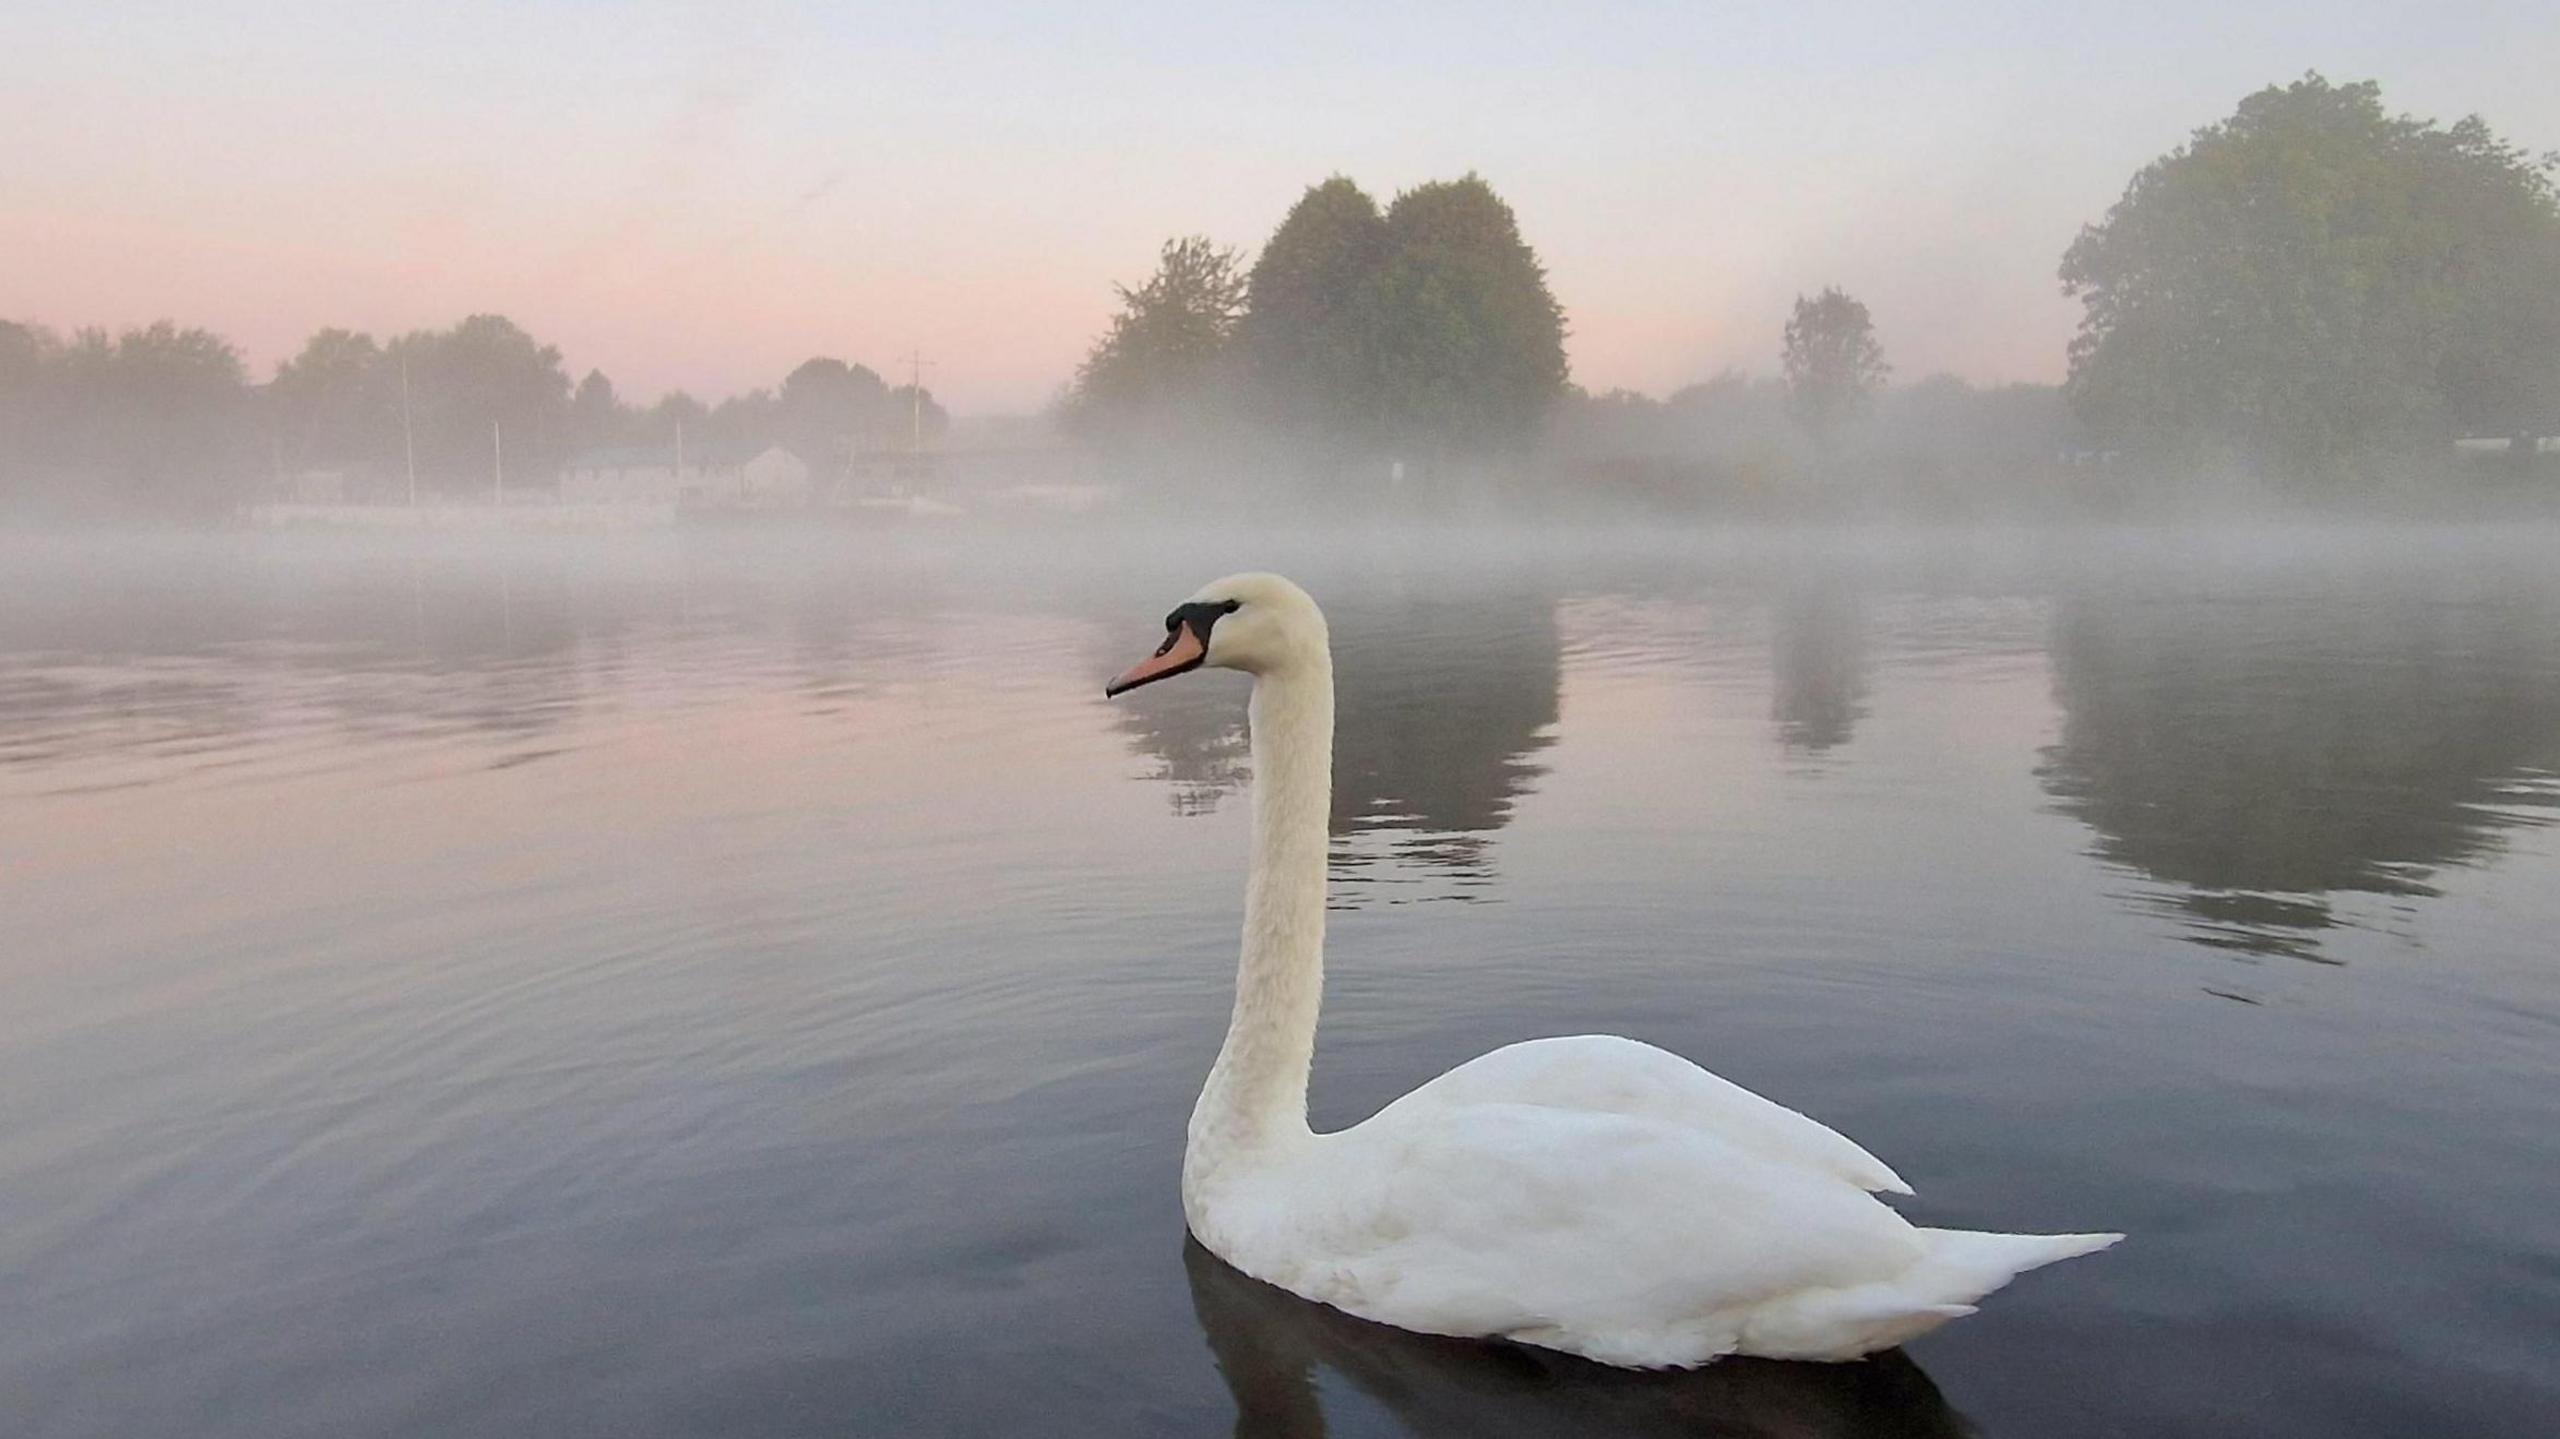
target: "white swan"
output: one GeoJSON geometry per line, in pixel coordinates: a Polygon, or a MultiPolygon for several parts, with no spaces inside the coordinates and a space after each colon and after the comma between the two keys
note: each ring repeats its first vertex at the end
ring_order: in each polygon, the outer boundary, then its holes
{"type": "Polygon", "coordinates": [[[1277,575],[1245,574],[1214,582],[1167,616],[1164,645],[1107,687],[1110,696],[1209,664],[1252,674],[1253,848],[1235,1003],[1228,1033],[1191,1118],[1181,1184],[1188,1225],[1204,1246],[1250,1276],[1364,1318],[1430,1334],[1499,1337],[1632,1367],[1689,1367],[1729,1354],[1840,1361],[1896,1345],[1954,1318],[2022,1271],[2110,1246],[2120,1234],[2020,1235],[1916,1228],[1869,1193],[1911,1191],[1888,1167],[1836,1132],[1653,1046],[1599,1034],[1516,1043],[1455,1068],[1345,1131],[1313,1134],[1305,1103],[1321,994],[1333,713],[1332,669],[1325,620],[1304,591],[1277,575]]]}

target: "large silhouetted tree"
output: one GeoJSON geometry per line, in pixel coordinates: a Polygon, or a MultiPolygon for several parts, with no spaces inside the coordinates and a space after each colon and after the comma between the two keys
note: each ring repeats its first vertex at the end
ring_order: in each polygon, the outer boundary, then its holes
{"type": "Polygon", "coordinates": [[[315,332],[296,356],[280,364],[266,394],[282,463],[289,469],[379,466],[399,453],[401,443],[399,383],[380,346],[369,335],[331,328],[315,332]]]}
{"type": "Polygon", "coordinates": [[[911,383],[892,387],[886,392],[885,424],[873,443],[891,449],[913,446],[931,446],[944,436],[949,426],[949,414],[933,396],[929,388],[911,383]]]}
{"type": "Polygon", "coordinates": [[[259,459],[252,423],[252,396],[237,349],[209,331],[160,322],[110,338],[103,330],[84,330],[58,355],[60,403],[55,412],[62,434],[64,466],[86,480],[92,498],[115,507],[174,513],[214,512],[238,500],[259,459]]]}
{"type": "Polygon", "coordinates": [[[1368,283],[1359,304],[1364,317],[1361,351],[1366,357],[1386,443],[1428,459],[1502,450],[1539,430],[1550,408],[1564,396],[1567,382],[1563,319],[1534,252],[1521,237],[1513,212],[1480,177],[1470,174],[1456,181],[1426,183],[1398,196],[1386,216],[1390,254],[1368,283]]]}
{"type": "Polygon", "coordinates": [[[1139,287],[1116,286],[1122,307],[1080,367],[1069,396],[1066,417],[1078,431],[1110,442],[1161,439],[1196,425],[1218,407],[1228,375],[1228,347],[1244,305],[1246,285],[1237,253],[1198,235],[1166,241],[1155,273],[1139,287]]]}
{"type": "Polygon", "coordinates": [[[666,392],[641,417],[640,432],[647,443],[662,447],[673,447],[681,436],[688,437],[703,434],[714,411],[689,393],[679,390],[666,392]]]}
{"type": "Polygon", "coordinates": [[[609,377],[599,370],[592,369],[578,383],[570,401],[569,427],[572,449],[581,449],[617,445],[625,442],[633,427],[633,414],[621,401],[609,377]]]}
{"type": "Polygon", "coordinates": [[[778,438],[819,474],[840,472],[862,437],[881,430],[889,390],[876,371],[830,357],[816,357],[802,363],[784,378],[777,395],[775,417],[778,438]]]}
{"type": "Polygon", "coordinates": [[[1236,332],[1247,375],[1265,412],[1305,439],[1338,456],[1374,439],[1379,417],[1362,304],[1392,249],[1387,222],[1374,201],[1350,179],[1338,175],[1306,190],[1265,245],[1248,278],[1246,307],[1236,332]]]}
{"type": "Polygon", "coordinates": [[[1827,437],[1865,411],[1890,373],[1874,335],[1871,316],[1865,304],[1831,286],[1813,297],[1798,296],[1783,334],[1783,364],[1791,405],[1803,425],[1816,437],[1827,437]]]}
{"type": "Polygon", "coordinates": [[[493,480],[501,446],[507,470],[522,484],[550,484],[568,448],[570,383],[559,350],[538,341],[503,316],[475,314],[446,331],[420,331],[397,337],[387,348],[387,364],[406,367],[419,473],[446,486],[474,490],[493,480]]]}
{"type": "Polygon", "coordinates": [[[2357,453],[2440,442],[2456,426],[2502,433],[2560,422],[2560,217],[2548,160],[2524,154],[2472,117],[2450,126],[2387,114],[2374,83],[2333,84],[2316,74],[2248,96],[2234,113],[2139,172],[2106,218],[2081,233],[2064,257],[2060,278],[2085,311],[2071,354],[2070,396],[2092,427],[2125,443],[2179,458],[2226,453],[2293,476],[2334,475],[2357,453]]]}
{"type": "Polygon", "coordinates": [[[35,326],[0,320],[0,503],[23,499],[51,476],[57,457],[57,428],[51,417],[57,397],[55,382],[60,343],[50,332],[35,326]]]}
{"type": "Polygon", "coordinates": [[[752,454],[776,442],[780,432],[779,403],[773,391],[761,388],[724,399],[702,419],[706,445],[731,453],[752,454]]]}
{"type": "Polygon", "coordinates": [[[1535,435],[1567,388],[1563,317],[1509,206],[1478,176],[1407,190],[1383,215],[1354,182],[1337,175],[1302,194],[1247,276],[1233,253],[1196,237],[1167,243],[1155,276],[1137,290],[1121,286],[1122,309],[1082,365],[1064,408],[1071,427],[1094,439],[1158,441],[1213,433],[1216,424],[1248,417],[1276,423],[1295,445],[1328,466],[1362,453],[1431,462],[1499,453],[1535,435]]]}

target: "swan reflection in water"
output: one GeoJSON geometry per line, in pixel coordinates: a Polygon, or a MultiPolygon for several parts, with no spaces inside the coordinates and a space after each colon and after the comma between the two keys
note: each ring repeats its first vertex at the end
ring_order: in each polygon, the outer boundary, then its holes
{"type": "Polygon", "coordinates": [[[1536,1436],[1712,1436],[1716,1439],[1948,1439],[1976,1432],[1945,1400],[1925,1373],[1897,1348],[1854,1363],[1821,1364],[1734,1357],[1686,1372],[1630,1371],[1520,1345],[1419,1335],[1364,1321],[1249,1278],[1186,1236],[1182,1255],[1198,1320],[1236,1403],[1235,1439],[1309,1439],[1329,1433],[1319,1396],[1327,1373],[1368,1395],[1413,1435],[1532,1439],[1536,1436]]]}

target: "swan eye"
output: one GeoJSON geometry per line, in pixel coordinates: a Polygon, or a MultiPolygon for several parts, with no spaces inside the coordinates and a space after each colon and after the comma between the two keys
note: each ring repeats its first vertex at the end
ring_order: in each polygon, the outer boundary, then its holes
{"type": "Polygon", "coordinates": [[[1183,629],[1187,624],[1205,647],[1214,626],[1219,619],[1240,609],[1241,601],[1233,598],[1216,602],[1200,601],[1179,606],[1165,617],[1166,638],[1156,652],[1159,657],[1170,652],[1179,639],[1183,629]]]}

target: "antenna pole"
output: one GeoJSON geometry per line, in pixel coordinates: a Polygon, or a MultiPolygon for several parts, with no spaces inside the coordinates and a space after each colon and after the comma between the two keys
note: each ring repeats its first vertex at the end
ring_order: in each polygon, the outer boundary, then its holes
{"type": "Polygon", "coordinates": [[[911,450],[921,452],[921,405],[923,394],[921,383],[921,375],[926,363],[923,359],[920,348],[911,353],[911,450]]]}
{"type": "Polygon", "coordinates": [[[404,353],[401,362],[400,372],[401,388],[401,409],[404,433],[409,505],[414,508],[417,503],[417,481],[415,464],[414,435],[411,417],[408,359],[404,353]]]}

